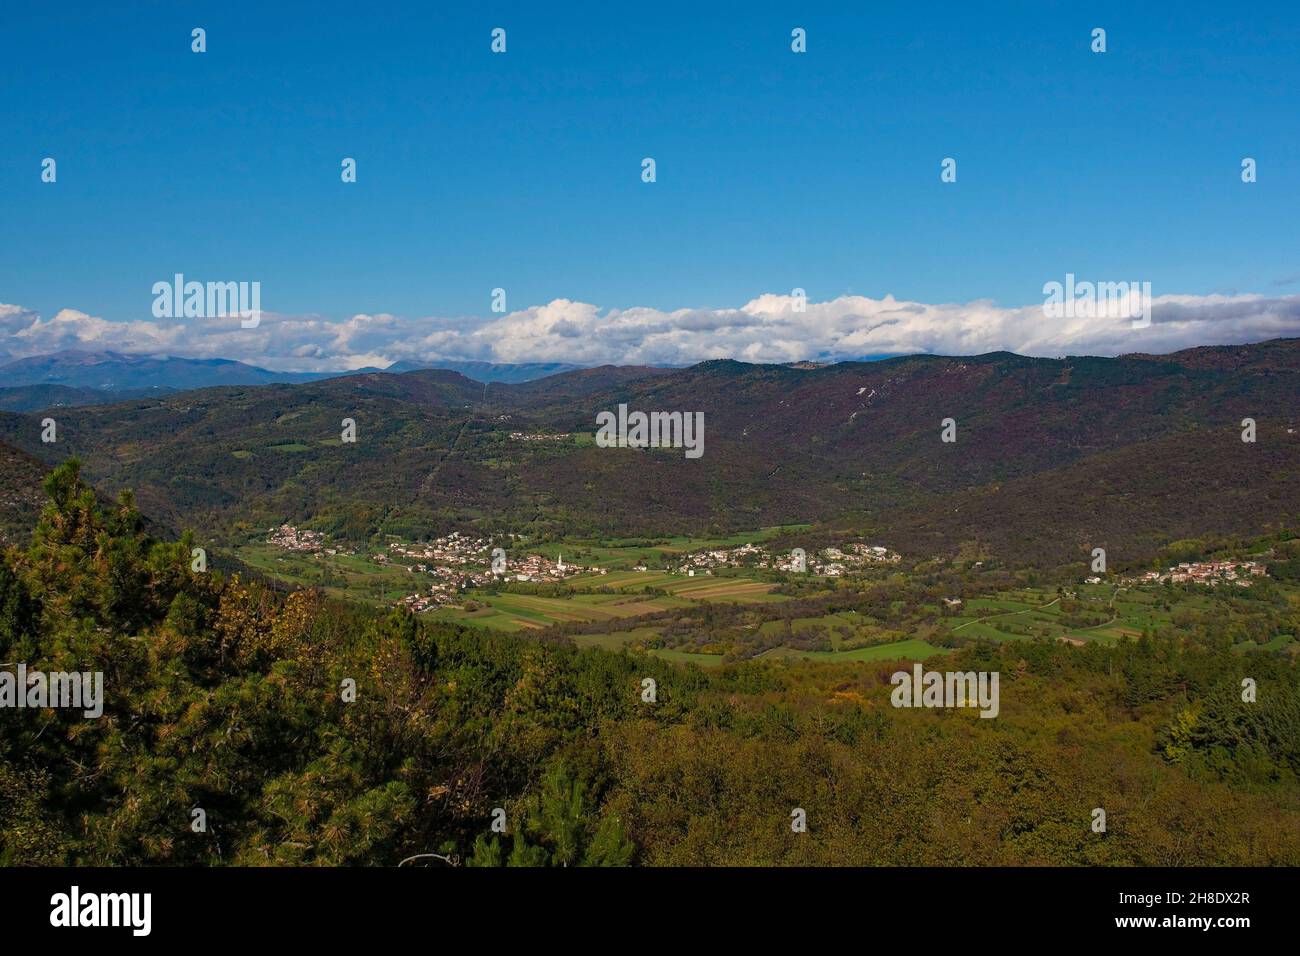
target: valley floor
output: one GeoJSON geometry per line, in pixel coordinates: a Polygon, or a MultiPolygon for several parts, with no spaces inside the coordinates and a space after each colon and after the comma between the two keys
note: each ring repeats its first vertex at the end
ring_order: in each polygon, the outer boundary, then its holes
{"type": "MultiPolygon", "coordinates": [[[[793,574],[768,567],[720,567],[691,574],[680,570],[691,556],[762,543],[807,526],[787,526],[711,539],[668,538],[651,541],[554,541],[519,547],[517,554],[568,563],[569,576],[526,583],[508,579],[454,593],[443,604],[422,611],[427,618],[493,630],[540,635],[559,633],[580,646],[643,650],[669,660],[711,666],[742,657],[791,658],[818,661],[922,660],[946,649],[985,639],[1001,643],[1043,638],[1080,646],[1134,639],[1217,612],[1251,596],[1248,588],[1183,587],[1118,577],[1103,582],[1006,587],[1006,576],[965,569],[959,575],[965,598],[939,597],[922,589],[937,576],[933,568],[921,570],[866,566],[845,577],[793,574]],[[894,588],[900,597],[884,616],[853,608],[853,596],[882,588],[894,588]],[[698,616],[704,605],[713,606],[725,618],[698,616]]],[[[302,552],[255,541],[235,551],[245,564],[293,586],[315,586],[336,596],[383,605],[409,601],[427,579],[426,565],[396,562],[373,549],[302,552]]],[[[1263,635],[1237,633],[1230,642],[1236,650],[1300,650],[1293,629],[1263,635]]],[[[1288,583],[1268,581],[1271,592],[1300,605],[1300,590],[1288,583]]]]}

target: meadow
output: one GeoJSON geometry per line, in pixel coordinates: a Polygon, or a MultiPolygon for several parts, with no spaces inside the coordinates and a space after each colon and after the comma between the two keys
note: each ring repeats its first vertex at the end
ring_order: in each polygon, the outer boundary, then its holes
{"type": "MultiPolygon", "coordinates": [[[[1102,585],[1078,585],[1073,592],[1090,610],[1103,611],[1107,620],[1095,625],[1073,626],[1066,620],[1060,595],[1046,589],[1028,589],[997,593],[987,598],[974,598],[967,601],[957,615],[948,619],[952,631],[968,637],[979,637],[1001,642],[1042,638],[1058,639],[1077,644],[1096,642],[1112,644],[1123,638],[1138,638],[1143,632],[1170,625],[1173,613],[1161,606],[1165,596],[1157,589],[1102,585]]],[[[1177,596],[1177,607],[1204,610],[1212,606],[1212,600],[1205,596],[1181,594],[1177,596]]]]}
{"type": "MultiPolygon", "coordinates": [[[[597,569],[550,585],[508,583],[499,588],[477,588],[464,592],[464,602],[425,612],[430,620],[514,633],[535,633],[557,626],[580,647],[646,650],[666,660],[712,666],[722,663],[727,642],[666,640],[667,647],[659,647],[664,613],[709,604],[738,605],[754,609],[744,632],[759,640],[754,657],[831,662],[921,660],[943,651],[956,638],[1008,643],[1044,639],[1076,645],[1111,645],[1175,627],[1175,615],[1198,615],[1224,621],[1233,619],[1232,601],[1246,594],[1227,590],[1216,592],[1111,583],[995,590],[967,598],[956,610],[936,604],[918,603],[887,624],[849,609],[799,616],[762,609],[791,600],[774,581],[759,580],[758,573],[734,567],[692,576],[667,570],[681,553],[764,541],[791,530],[788,525],[718,538],[597,539],[548,542],[519,549],[597,569]]],[[[376,563],[366,549],[354,555],[305,554],[253,542],[236,551],[245,564],[293,586],[314,586],[333,596],[387,606],[426,587],[426,577],[397,562],[376,563]]],[[[1237,652],[1300,649],[1293,634],[1283,632],[1264,643],[1234,639],[1237,652]]],[[[1275,583],[1293,601],[1300,602],[1295,586],[1275,583]]],[[[836,582],[820,579],[831,590],[835,590],[836,582]]]]}
{"type": "Polygon", "coordinates": [[[470,597],[475,609],[445,607],[429,613],[436,619],[513,631],[540,629],[556,623],[599,622],[642,616],[707,601],[746,603],[776,602],[786,598],[772,593],[773,584],[742,577],[690,577],[674,573],[647,571],[578,576],[564,582],[575,590],[594,589],[564,597],[552,597],[508,591],[475,591],[470,597]],[[645,593],[646,588],[661,593],[645,593]]]}

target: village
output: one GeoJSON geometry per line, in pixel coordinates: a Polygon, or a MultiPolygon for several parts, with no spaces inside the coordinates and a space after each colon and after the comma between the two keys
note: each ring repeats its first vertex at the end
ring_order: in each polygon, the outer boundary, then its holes
{"type": "MultiPolygon", "coordinates": [[[[608,568],[582,566],[558,554],[555,560],[533,552],[516,558],[510,554],[525,536],[511,533],[487,538],[457,531],[421,543],[392,539],[383,550],[373,552],[368,559],[374,563],[431,579],[428,584],[402,597],[397,604],[418,612],[463,602],[468,590],[513,582],[535,584],[557,583],[584,573],[606,574],[608,568]]],[[[810,555],[799,548],[778,554],[750,542],[736,547],[703,549],[670,559],[662,570],[687,576],[710,575],[722,568],[746,568],[837,577],[874,567],[899,563],[902,556],[886,547],[857,543],[825,548],[810,555]]],[[[285,524],[268,530],[267,543],[289,551],[318,556],[354,555],[358,552],[334,545],[320,532],[285,524]]],[[[634,567],[633,571],[649,571],[643,563],[634,567]]]]}
{"type": "MultiPolygon", "coordinates": [[[[524,537],[513,533],[495,538],[477,537],[458,531],[424,542],[413,543],[390,539],[386,549],[370,554],[370,560],[381,566],[404,568],[410,574],[426,575],[433,579],[427,588],[405,596],[398,603],[413,610],[421,611],[461,601],[465,590],[477,587],[488,587],[502,582],[553,583],[586,572],[606,573],[604,569],[587,568],[564,560],[562,553],[555,562],[539,554],[528,554],[520,558],[511,558],[506,548],[492,544],[506,538],[512,543],[524,537]]],[[[320,556],[355,555],[356,551],[328,545],[326,537],[319,532],[285,524],[269,530],[267,543],[289,551],[320,556]]]]}
{"type": "Polygon", "coordinates": [[[861,570],[869,566],[898,563],[902,558],[899,554],[881,546],[873,546],[857,543],[847,545],[846,549],[828,547],[810,556],[800,549],[795,549],[783,556],[775,556],[766,549],[748,543],[734,548],[701,550],[687,555],[675,570],[689,576],[699,573],[710,574],[718,567],[744,567],[770,569],[795,573],[805,572],[826,577],[838,577],[855,570],[861,570]]]}
{"type": "MultiPolygon", "coordinates": [[[[511,559],[503,548],[494,548],[488,539],[471,538],[457,532],[425,545],[390,544],[390,552],[408,558],[415,557],[425,559],[406,568],[411,572],[431,575],[435,579],[425,591],[408,594],[399,601],[399,605],[418,612],[461,602],[466,589],[491,586],[503,582],[551,583],[594,570],[604,575],[606,569],[591,569],[565,562],[562,553],[555,562],[539,554],[530,554],[518,559],[511,559]]],[[[376,562],[387,563],[390,558],[382,553],[375,556],[376,562]]]]}
{"type": "Polygon", "coordinates": [[[267,543],[290,551],[304,553],[322,553],[332,556],[340,554],[349,555],[356,553],[352,550],[327,547],[324,534],[308,529],[300,529],[288,524],[284,524],[276,528],[268,529],[267,543]]]}
{"type": "MultiPolygon", "coordinates": [[[[1246,587],[1251,586],[1251,578],[1268,576],[1266,566],[1256,561],[1222,560],[1224,561],[1183,562],[1164,571],[1149,571],[1129,580],[1135,583],[1153,584],[1158,583],[1190,583],[1214,586],[1223,583],[1246,587]]],[[[1089,578],[1089,583],[1095,583],[1089,578]]]]}
{"type": "Polygon", "coordinates": [[[551,442],[568,440],[570,436],[564,433],[527,433],[515,431],[509,433],[509,438],[513,441],[536,442],[551,442]]]}

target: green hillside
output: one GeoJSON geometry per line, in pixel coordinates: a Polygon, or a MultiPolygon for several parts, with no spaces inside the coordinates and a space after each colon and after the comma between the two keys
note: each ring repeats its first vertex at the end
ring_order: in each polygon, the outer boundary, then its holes
{"type": "Polygon", "coordinates": [[[446,371],[359,375],[305,384],[209,389],[110,405],[58,409],[60,442],[42,445],[35,415],[0,414],[0,437],[49,462],[80,454],[92,479],[110,493],[130,486],[147,513],[223,542],[287,520],[359,542],[379,533],[419,538],[462,527],[560,537],[717,535],[766,526],[812,522],[885,534],[912,559],[976,550],[1019,564],[1070,564],[1095,546],[1108,546],[1125,560],[1149,558],[1165,539],[1200,534],[1262,534],[1295,519],[1300,464],[1295,396],[1300,393],[1300,341],[1283,340],[1229,349],[1199,349],[1164,357],[1033,359],[1002,353],[960,359],[922,356],[812,368],[709,362],[684,370],[583,370],[516,385],[482,385],[446,371]],[[597,412],[621,403],[642,409],[702,411],[706,422],[704,457],[688,460],[681,450],[599,448],[590,440],[597,412]],[[1258,421],[1257,442],[1240,442],[1240,421],[1258,421]],[[957,443],[940,442],[940,421],[957,421],[957,443]],[[356,423],[356,442],[342,441],[346,419],[356,423]]]}
{"type": "MultiPolygon", "coordinates": [[[[280,595],[234,577],[192,571],[189,541],[153,540],[129,498],[105,512],[72,467],[64,466],[45,484],[51,498],[28,546],[0,559],[0,658],[43,671],[91,669],[104,674],[103,714],[91,719],[68,708],[7,709],[0,741],[0,864],[99,865],[393,865],[416,854],[438,853],[451,865],[1300,865],[1300,689],[1294,657],[1265,649],[1246,655],[1233,648],[1232,615],[1275,613],[1295,626],[1296,598],[1265,590],[1192,615],[1150,613],[1140,639],[1072,645],[1049,639],[971,640],[958,649],[908,648],[929,667],[1001,674],[998,720],[984,720],[974,710],[891,707],[891,673],[912,666],[900,647],[833,660],[771,655],[742,663],[681,666],[679,653],[608,650],[593,640],[527,639],[328,600],[310,589],[280,595]],[[1258,700],[1245,703],[1239,687],[1247,676],[1258,685],[1258,700]],[[489,829],[495,808],[505,810],[506,833],[489,829]],[[1097,807],[1108,813],[1105,834],[1090,827],[1097,807]],[[806,813],[807,832],[791,832],[794,809],[806,813]],[[195,809],[205,812],[206,828],[192,828],[195,809]]],[[[841,624],[850,610],[883,626],[926,610],[914,597],[877,591],[825,612],[841,624]]],[[[970,602],[978,617],[1035,606],[1043,594],[988,594],[970,602]]],[[[738,605],[692,606],[705,638],[722,622],[708,616],[738,605]]],[[[812,618],[807,601],[780,604],[801,621],[812,618]]]]}

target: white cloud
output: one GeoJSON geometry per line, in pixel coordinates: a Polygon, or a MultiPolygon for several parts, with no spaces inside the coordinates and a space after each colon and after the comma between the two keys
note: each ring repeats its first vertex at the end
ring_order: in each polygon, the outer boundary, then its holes
{"type": "Polygon", "coordinates": [[[975,354],[1003,349],[1029,355],[1163,353],[1198,345],[1235,344],[1300,334],[1300,295],[1273,297],[1257,295],[1168,295],[1155,298],[1150,327],[1137,329],[1128,318],[1046,319],[1041,303],[1008,309],[987,301],[936,304],[850,295],[815,304],[798,313],[790,296],[763,294],[736,308],[660,310],[648,308],[604,309],[592,304],[559,299],[494,318],[431,317],[407,318],[385,313],[359,314],[341,319],[264,312],[258,329],[240,329],[238,318],[112,321],[67,308],[48,320],[21,306],[0,304],[1,352],[15,358],[71,349],[232,358],[275,370],[322,371],[386,365],[397,360],[447,360],[682,365],[725,356],[756,362],[844,359],[898,353],[975,354]]]}

